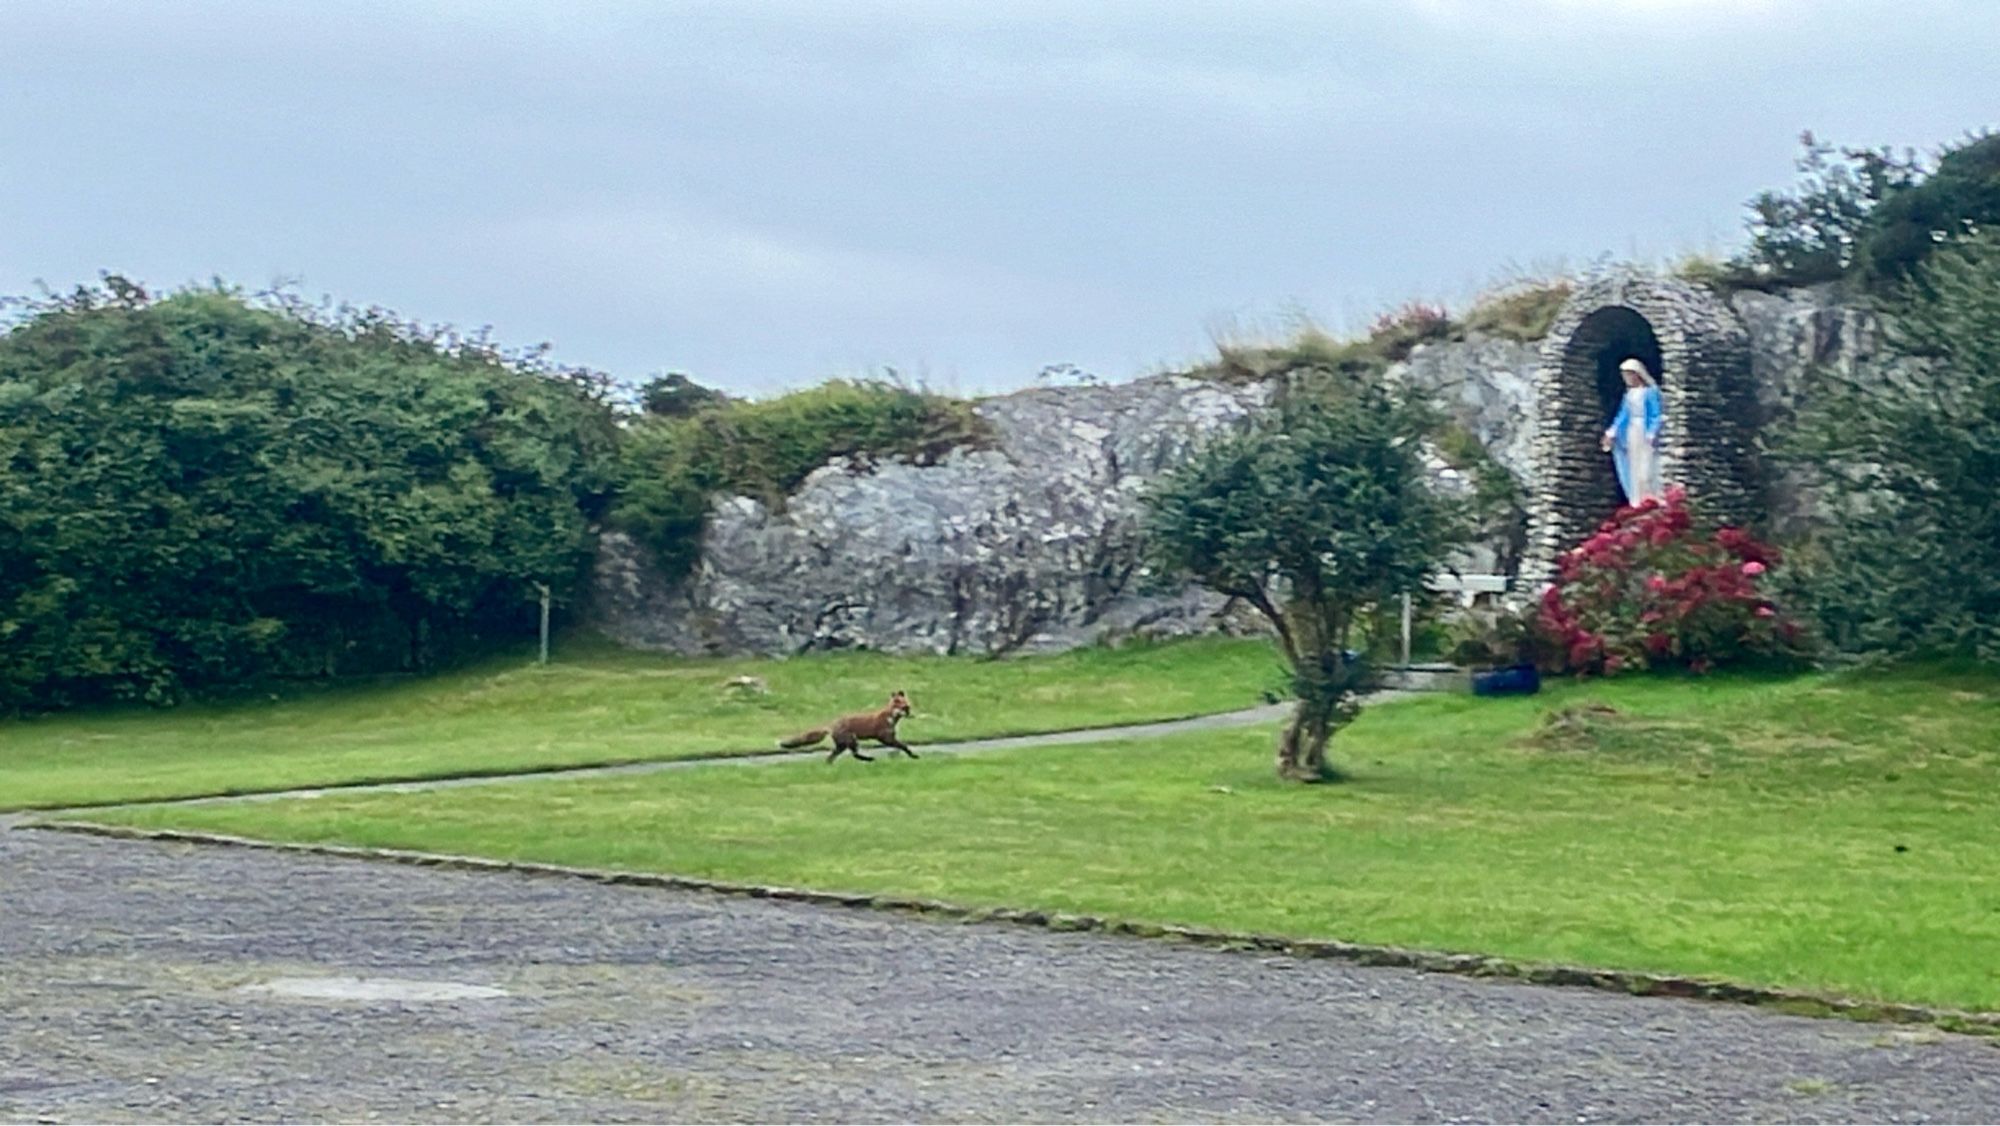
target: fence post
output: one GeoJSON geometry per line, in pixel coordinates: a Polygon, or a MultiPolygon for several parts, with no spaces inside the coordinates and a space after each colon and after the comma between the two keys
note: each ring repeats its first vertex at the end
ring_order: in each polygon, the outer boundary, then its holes
{"type": "Polygon", "coordinates": [[[1401,621],[1401,651],[1402,665],[1407,668],[1411,662],[1412,632],[1412,595],[1407,591],[1402,594],[1401,621]]]}
{"type": "Polygon", "coordinates": [[[548,585],[544,583],[537,583],[540,594],[540,639],[539,664],[546,666],[549,658],[549,633],[551,594],[548,585]]]}

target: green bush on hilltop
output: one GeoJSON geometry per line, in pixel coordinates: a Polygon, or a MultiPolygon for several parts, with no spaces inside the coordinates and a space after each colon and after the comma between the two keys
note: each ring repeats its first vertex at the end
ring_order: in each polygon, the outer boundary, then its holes
{"type": "Polygon", "coordinates": [[[566,602],[589,562],[589,524],[604,503],[613,430],[601,380],[548,368],[537,354],[505,357],[485,343],[408,325],[378,310],[325,312],[282,300],[254,302],[219,286],[155,297],[122,278],[31,303],[0,342],[0,710],[136,699],[159,702],[272,677],[424,668],[504,633],[532,631],[531,591],[541,582],[566,602]]]}
{"type": "Polygon", "coordinates": [[[1878,289],[1921,278],[1921,268],[1939,245],[2000,225],[2000,133],[1975,137],[1942,153],[1932,174],[1887,194],[1870,214],[1856,250],[1855,261],[1870,284],[1878,289]]]}
{"type": "Polygon", "coordinates": [[[987,443],[989,430],[968,402],[880,381],[836,380],[767,400],[714,400],[680,417],[655,416],[635,420],[625,433],[619,460],[619,496],[611,519],[647,546],[670,576],[682,576],[695,564],[713,496],[745,495],[777,508],[813,471],[838,458],[900,458],[931,465],[953,449],[987,443]]]}
{"type": "Polygon", "coordinates": [[[1726,288],[1793,286],[1852,279],[1874,291],[1887,292],[1920,277],[1920,268],[1937,248],[2000,223],[2000,134],[1976,134],[1955,145],[1947,145],[1928,163],[1909,150],[1899,155],[1888,149],[1837,148],[1808,133],[1802,134],[1798,184],[1791,190],[1762,192],[1750,201],[1749,245],[1712,279],[1726,288]]]}

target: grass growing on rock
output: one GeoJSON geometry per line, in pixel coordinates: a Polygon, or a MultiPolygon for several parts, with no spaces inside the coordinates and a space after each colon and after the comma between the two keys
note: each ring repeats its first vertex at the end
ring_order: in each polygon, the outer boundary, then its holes
{"type": "Polygon", "coordinates": [[[1637,680],[1562,686],[1533,699],[1429,698],[1374,707],[1334,742],[1333,758],[1354,780],[1324,787],[1280,784],[1271,776],[1271,731],[1252,729],[1136,742],[839,765],[710,766],[638,777],[511,783],[424,794],[351,794],[301,801],[126,810],[93,819],[291,840],[408,848],[1087,914],[1119,919],[1497,954],[1517,959],[1698,975],[1901,1002],[2000,1009],[2000,741],[2000,676],[1939,667],[1880,674],[1637,680]]]}
{"type": "Polygon", "coordinates": [[[1565,278],[1538,280],[1526,280],[1497,289],[1481,296],[1464,315],[1461,324],[1463,331],[1534,344],[1546,337],[1556,317],[1573,292],[1573,283],[1565,278]]]}
{"type": "Polygon", "coordinates": [[[1030,733],[1213,713],[1257,705],[1283,681],[1268,642],[1204,639],[1000,661],[963,657],[895,657],[864,653],[814,655],[787,660],[682,660],[591,643],[573,644],[546,669],[517,658],[432,677],[315,691],[252,703],[82,714],[0,722],[0,810],[483,773],[769,749],[775,739],[849,712],[874,709],[896,688],[908,690],[918,711],[902,727],[909,738],[932,741],[1030,733]],[[738,675],[763,678],[765,693],[726,688],[738,675]]]}

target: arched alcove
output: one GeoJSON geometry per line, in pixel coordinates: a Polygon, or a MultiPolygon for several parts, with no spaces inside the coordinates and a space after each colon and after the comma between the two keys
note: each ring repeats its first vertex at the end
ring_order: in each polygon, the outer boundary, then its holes
{"type": "Polygon", "coordinates": [[[1678,281],[1622,273],[1581,285],[1558,315],[1543,344],[1537,378],[1539,416],[1533,449],[1537,475],[1529,503],[1529,542],[1521,577],[1532,584],[1552,577],[1557,556],[1592,532],[1622,501],[1610,459],[1600,448],[1600,439],[1623,393],[1617,366],[1628,357],[1642,358],[1660,381],[1663,404],[1661,444],[1663,480],[1684,485],[1703,510],[1725,521],[1749,519],[1756,471],[1746,423],[1750,416],[1748,337],[1734,313],[1706,291],[1678,281]]]}
{"type": "MultiPolygon", "coordinates": [[[[1648,320],[1634,310],[1624,305],[1607,305],[1591,311],[1581,320],[1564,348],[1561,362],[1566,384],[1581,389],[1587,383],[1595,391],[1596,418],[1609,420],[1619,407],[1626,387],[1619,366],[1628,358],[1640,358],[1657,377],[1663,372],[1660,343],[1648,320]]],[[[1600,457],[1592,494],[1600,494],[1595,506],[1608,513],[1623,500],[1610,458],[1600,457]]]]}

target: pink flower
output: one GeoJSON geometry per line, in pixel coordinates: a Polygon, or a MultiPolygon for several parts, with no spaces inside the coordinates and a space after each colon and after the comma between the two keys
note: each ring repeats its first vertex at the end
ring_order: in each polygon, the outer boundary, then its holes
{"type": "Polygon", "coordinates": [[[1759,606],[1755,611],[1755,616],[1759,618],[1771,618],[1775,616],[1775,612],[1773,608],[1769,606],[1759,606]]]}
{"type": "Polygon", "coordinates": [[[1664,591],[1667,584],[1665,578],[1658,574],[1653,574],[1646,581],[1646,585],[1649,590],[1656,593],[1664,591]]]}
{"type": "Polygon", "coordinates": [[[1570,666],[1577,669],[1587,668],[1601,652],[1601,639],[1586,630],[1578,630],[1570,638],[1567,654],[1570,666]]]}
{"type": "Polygon", "coordinates": [[[1766,569],[1764,564],[1755,560],[1752,560],[1743,564],[1741,569],[1743,574],[1750,576],[1755,576],[1763,573],[1766,569]]]}

